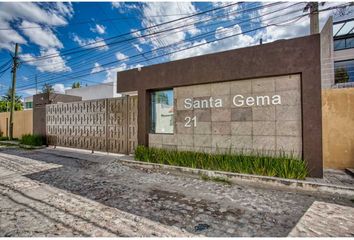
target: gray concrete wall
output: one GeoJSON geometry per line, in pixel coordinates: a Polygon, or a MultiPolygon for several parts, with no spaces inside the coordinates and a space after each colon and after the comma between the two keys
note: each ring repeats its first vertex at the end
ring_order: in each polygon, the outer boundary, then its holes
{"type": "Polygon", "coordinates": [[[149,146],[153,147],[208,152],[225,152],[231,149],[235,152],[263,152],[269,154],[284,152],[302,157],[301,90],[301,82],[300,75],[289,75],[285,76],[264,78],[209,84],[205,84],[174,88],[175,103],[174,108],[174,134],[149,134],[149,146]],[[280,95],[282,104],[274,105],[259,105],[236,107],[233,102],[234,95],[242,95],[245,99],[249,97],[280,95]],[[195,100],[210,100],[210,98],[222,100],[222,107],[185,109],[185,98],[191,98],[195,100]],[[192,121],[192,127],[186,127],[186,117],[192,117],[196,116],[196,127],[192,121]]]}
{"type": "Polygon", "coordinates": [[[321,85],[322,89],[331,88],[334,84],[335,83],[334,78],[334,59],[333,38],[333,19],[331,16],[327,21],[322,30],[320,34],[321,44],[321,85]]]}

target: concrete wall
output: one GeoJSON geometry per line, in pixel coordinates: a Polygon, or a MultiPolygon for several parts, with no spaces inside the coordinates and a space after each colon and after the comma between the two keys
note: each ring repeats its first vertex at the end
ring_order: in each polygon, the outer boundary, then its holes
{"type": "Polygon", "coordinates": [[[116,80],[115,82],[111,82],[109,83],[96,85],[85,87],[71,89],[65,90],[65,94],[82,97],[82,100],[91,100],[109,98],[119,97],[122,95],[117,93],[116,92],[116,80]]]}
{"type": "MultiPolygon", "coordinates": [[[[20,138],[24,134],[32,134],[33,132],[33,122],[32,124],[33,117],[33,112],[32,110],[29,110],[25,111],[15,111],[14,114],[14,137],[16,138],[20,138]]],[[[4,137],[5,136],[9,136],[8,129],[10,114],[9,112],[2,112],[4,113],[0,113],[0,132],[2,132],[4,137]]]]}
{"type": "Polygon", "coordinates": [[[329,88],[334,85],[335,81],[334,80],[334,75],[333,46],[333,19],[334,18],[330,17],[322,29],[320,36],[321,42],[321,85],[322,89],[329,88]]]}
{"type": "Polygon", "coordinates": [[[315,34],[306,37],[277,41],[265,44],[190,58],[141,68],[140,71],[135,69],[119,72],[117,91],[121,92],[138,91],[139,116],[138,143],[148,146],[150,126],[150,95],[152,91],[201,84],[206,84],[230,81],[240,81],[251,79],[278,76],[284,76],[292,74],[301,74],[302,129],[303,155],[309,167],[311,177],[323,177],[322,136],[321,85],[321,59],[320,34],[315,34]]]}
{"type": "Polygon", "coordinates": [[[323,115],[323,145],[324,167],[327,168],[341,169],[348,168],[354,168],[354,88],[349,88],[345,89],[338,89],[322,90],[323,115]]]}
{"type": "Polygon", "coordinates": [[[285,76],[216,83],[174,88],[175,107],[174,114],[175,126],[173,135],[155,134],[149,134],[149,146],[153,147],[172,148],[183,150],[210,152],[223,152],[231,150],[237,152],[263,152],[267,154],[282,153],[292,154],[302,157],[301,96],[301,83],[300,75],[289,75],[285,76]],[[233,98],[237,95],[241,95],[245,98],[251,97],[280,95],[281,104],[245,105],[238,107],[234,105],[233,98]],[[191,99],[205,102],[203,108],[196,107],[186,108],[185,99],[191,99]],[[210,101],[211,96],[213,100],[220,99],[221,105],[214,103],[214,107],[206,107],[206,101],[210,101]],[[187,117],[196,117],[196,123],[191,122],[190,127],[186,126],[187,117]]]}
{"type": "Polygon", "coordinates": [[[52,104],[62,102],[70,102],[81,101],[81,97],[62,94],[52,93],[50,94],[46,93],[42,93],[33,96],[33,133],[45,136],[46,132],[46,105],[48,104],[52,104]]]}

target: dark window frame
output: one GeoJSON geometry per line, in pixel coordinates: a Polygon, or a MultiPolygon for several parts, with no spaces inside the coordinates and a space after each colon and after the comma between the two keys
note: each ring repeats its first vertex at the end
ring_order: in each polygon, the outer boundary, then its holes
{"type": "Polygon", "coordinates": [[[346,42],[349,41],[354,41],[354,34],[351,34],[342,36],[338,37],[335,37],[334,39],[333,48],[334,46],[334,51],[344,50],[354,48],[354,44],[351,46],[347,46],[350,45],[346,42]],[[336,41],[344,41],[344,47],[338,48],[336,48],[336,41]]]}
{"type": "MultiPolygon", "coordinates": [[[[334,63],[334,78],[335,84],[339,84],[338,83],[335,76],[335,72],[337,68],[336,67],[336,62],[337,64],[339,63],[343,63],[353,61],[353,69],[354,67],[354,57],[353,59],[349,59],[336,61],[334,63]]],[[[354,82],[354,78],[352,81],[350,81],[351,80],[350,77],[350,72],[349,75],[349,81],[347,82],[349,82],[354,82]]]]}
{"type": "Polygon", "coordinates": [[[173,135],[175,131],[174,117],[175,110],[173,113],[172,122],[173,120],[172,127],[172,132],[166,132],[164,133],[156,132],[156,125],[156,121],[153,121],[153,117],[154,111],[155,108],[153,103],[154,99],[153,94],[155,94],[157,92],[171,91],[172,93],[172,102],[170,103],[174,109],[175,105],[174,100],[174,89],[172,88],[168,88],[164,89],[160,89],[151,91],[149,91],[150,99],[150,110],[149,117],[150,121],[149,132],[151,134],[160,134],[169,135],[173,135]]]}

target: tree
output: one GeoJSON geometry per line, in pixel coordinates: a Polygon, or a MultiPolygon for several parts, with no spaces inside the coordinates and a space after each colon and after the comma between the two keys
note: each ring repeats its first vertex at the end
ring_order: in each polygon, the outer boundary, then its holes
{"type": "Polygon", "coordinates": [[[335,83],[345,83],[349,81],[349,75],[346,69],[344,68],[337,68],[335,71],[335,83]]]}
{"type": "Polygon", "coordinates": [[[52,85],[45,83],[42,88],[42,92],[45,93],[54,93],[54,87],[53,89],[52,85]]]}
{"type": "MultiPolygon", "coordinates": [[[[2,96],[0,102],[0,112],[6,112],[10,110],[11,102],[11,88],[10,88],[5,95],[2,96]]],[[[15,107],[14,105],[15,111],[18,111],[23,110],[23,104],[21,98],[23,97],[16,95],[15,96],[15,107]]]]}
{"type": "Polygon", "coordinates": [[[350,15],[353,11],[351,6],[345,6],[347,7],[338,8],[334,10],[334,17],[336,18],[345,16],[350,15]]]}
{"type": "Polygon", "coordinates": [[[73,90],[75,88],[80,88],[81,87],[80,82],[74,82],[72,85],[73,90]]]}
{"type": "Polygon", "coordinates": [[[169,102],[167,94],[164,92],[156,92],[156,103],[159,103],[169,105],[169,102]]]}

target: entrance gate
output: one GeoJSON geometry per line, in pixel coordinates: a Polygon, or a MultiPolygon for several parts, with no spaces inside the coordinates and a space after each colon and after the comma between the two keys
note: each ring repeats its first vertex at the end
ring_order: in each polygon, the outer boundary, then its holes
{"type": "Polygon", "coordinates": [[[138,100],[137,96],[128,96],[124,97],[94,100],[66,103],[51,104],[46,106],[46,132],[47,140],[49,145],[77,148],[126,154],[133,153],[137,143],[137,130],[138,100]]]}

